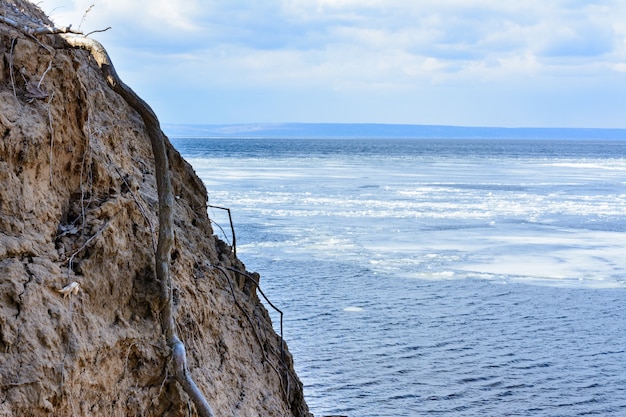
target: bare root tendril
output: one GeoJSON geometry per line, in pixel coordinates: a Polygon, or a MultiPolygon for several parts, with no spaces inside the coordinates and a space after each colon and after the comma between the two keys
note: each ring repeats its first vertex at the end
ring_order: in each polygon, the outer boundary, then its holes
{"type": "MultiPolygon", "coordinates": [[[[100,43],[73,30],[69,27],[59,28],[48,26],[27,27],[8,17],[0,16],[0,22],[11,26],[32,38],[47,50],[53,53],[48,46],[42,44],[36,37],[47,35],[58,35],[64,40],[67,48],[82,49],[88,51],[97,64],[111,89],[121,96],[142,118],[152,146],[157,184],[159,217],[158,239],[155,257],[155,278],[159,287],[162,331],[170,349],[174,371],[174,378],[192,400],[200,417],[214,417],[213,412],[208,402],[192,378],[187,363],[185,346],[178,337],[175,321],[172,297],[172,281],[170,271],[171,254],[174,242],[173,213],[174,198],[170,176],[165,136],[160,127],[159,121],[150,106],[119,78],[105,48],[100,43]]],[[[51,66],[42,75],[39,83],[32,84],[30,93],[36,98],[48,97],[41,88],[41,82],[51,66]]],[[[74,256],[83,249],[97,236],[101,233],[102,229],[93,236],[76,252],[68,260],[71,265],[74,256]]],[[[14,85],[12,58],[15,42],[12,41],[10,55],[10,72],[12,84],[14,85]]]]}

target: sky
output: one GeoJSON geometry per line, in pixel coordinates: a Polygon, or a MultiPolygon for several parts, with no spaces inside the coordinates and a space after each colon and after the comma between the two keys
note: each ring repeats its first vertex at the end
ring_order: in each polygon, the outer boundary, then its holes
{"type": "Polygon", "coordinates": [[[162,123],[205,124],[301,122],[313,123],[389,123],[468,126],[626,128],[626,0],[220,0],[44,0],[37,3],[58,26],[70,25],[85,32],[111,28],[91,35],[106,47],[121,78],[152,106],[162,123]]]}

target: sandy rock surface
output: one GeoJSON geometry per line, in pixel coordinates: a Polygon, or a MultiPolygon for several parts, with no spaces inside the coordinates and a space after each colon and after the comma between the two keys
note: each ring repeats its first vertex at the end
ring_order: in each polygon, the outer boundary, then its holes
{"type": "MultiPolygon", "coordinates": [[[[186,395],[172,379],[168,351],[161,331],[153,266],[157,226],[157,196],[150,143],[140,117],[110,89],[87,52],[66,48],[56,36],[29,37],[15,27],[0,23],[0,416],[144,416],[187,415],[195,410],[186,395]],[[75,282],[79,287],[65,294],[58,291],[75,282]]],[[[179,335],[185,344],[192,375],[218,416],[304,416],[309,413],[288,350],[281,360],[280,340],[249,281],[231,269],[245,271],[245,267],[233,254],[230,247],[215,237],[206,210],[207,192],[189,164],[170,145],[169,154],[175,195],[175,247],[172,254],[173,290],[179,335]],[[228,276],[215,267],[227,268],[228,276]]],[[[33,27],[51,23],[35,5],[19,0],[0,2],[0,15],[33,27]]]]}

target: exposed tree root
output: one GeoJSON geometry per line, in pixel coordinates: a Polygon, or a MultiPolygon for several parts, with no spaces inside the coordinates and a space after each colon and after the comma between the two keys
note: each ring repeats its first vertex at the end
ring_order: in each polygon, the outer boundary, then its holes
{"type": "Polygon", "coordinates": [[[159,121],[150,106],[119,78],[105,48],[98,42],[90,38],[70,33],[61,33],[60,36],[66,41],[69,46],[89,51],[101,70],[110,87],[117,93],[141,116],[151,141],[155,165],[155,172],[159,202],[159,223],[158,240],[155,258],[155,272],[160,291],[162,329],[171,352],[174,371],[174,377],[192,400],[200,416],[205,417],[214,417],[213,411],[191,376],[187,364],[185,346],[179,338],[176,330],[171,292],[171,277],[170,273],[171,253],[174,241],[173,224],[173,210],[174,198],[170,176],[166,145],[166,139],[160,127],[159,121]]]}
{"type": "MultiPolygon", "coordinates": [[[[87,50],[96,62],[110,87],[117,93],[141,116],[151,141],[155,167],[159,205],[159,220],[158,241],[155,256],[155,270],[156,280],[159,285],[162,330],[170,347],[175,379],[192,400],[200,417],[214,417],[212,409],[192,378],[188,368],[185,347],[177,335],[173,309],[170,267],[172,246],[174,242],[173,221],[173,209],[174,198],[170,176],[165,136],[160,127],[159,121],[150,106],[119,78],[105,48],[99,42],[72,31],[70,27],[58,28],[46,26],[30,27],[4,16],[0,16],[0,22],[10,25],[33,39],[48,50],[49,47],[42,45],[35,36],[57,35],[64,39],[67,47],[87,50]]],[[[10,59],[12,54],[14,44],[12,41],[10,59]]]]}

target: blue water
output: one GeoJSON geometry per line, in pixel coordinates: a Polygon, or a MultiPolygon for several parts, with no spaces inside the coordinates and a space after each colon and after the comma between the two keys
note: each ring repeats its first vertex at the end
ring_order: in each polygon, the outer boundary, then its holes
{"type": "MultiPolygon", "coordinates": [[[[237,236],[237,252],[248,268],[261,273],[264,292],[285,312],[284,331],[311,410],[317,416],[336,414],[352,416],[531,416],[626,415],[626,275],[624,255],[626,244],[626,141],[394,140],[174,139],[173,143],[196,170],[208,188],[210,204],[232,208],[237,236]]],[[[231,241],[227,216],[221,210],[209,209],[217,235],[231,241]]]]}

